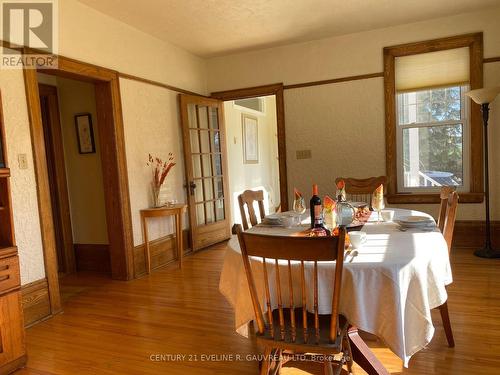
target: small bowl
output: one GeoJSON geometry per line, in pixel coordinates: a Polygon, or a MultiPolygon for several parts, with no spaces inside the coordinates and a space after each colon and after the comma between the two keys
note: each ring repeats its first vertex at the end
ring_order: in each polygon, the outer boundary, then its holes
{"type": "Polygon", "coordinates": [[[382,219],[386,222],[391,222],[393,221],[395,212],[392,210],[382,210],[381,213],[382,219]]]}

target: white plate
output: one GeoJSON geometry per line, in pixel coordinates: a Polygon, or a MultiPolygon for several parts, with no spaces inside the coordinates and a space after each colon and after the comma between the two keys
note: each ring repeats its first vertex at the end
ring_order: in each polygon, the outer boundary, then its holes
{"type": "Polygon", "coordinates": [[[430,217],[424,216],[409,216],[405,217],[402,217],[399,221],[406,223],[418,223],[429,222],[433,222],[433,221],[430,217]]]}
{"type": "Polygon", "coordinates": [[[435,225],[433,220],[431,218],[424,216],[407,216],[409,217],[404,217],[399,220],[396,220],[397,223],[404,227],[411,228],[426,227],[435,225]]]}

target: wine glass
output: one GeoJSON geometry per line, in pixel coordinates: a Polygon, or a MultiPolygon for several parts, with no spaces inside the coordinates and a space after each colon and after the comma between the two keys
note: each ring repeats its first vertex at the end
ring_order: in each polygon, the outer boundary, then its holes
{"type": "Polygon", "coordinates": [[[377,219],[377,223],[380,223],[381,221],[381,212],[385,207],[385,205],[383,197],[382,198],[372,199],[372,206],[373,210],[377,211],[378,216],[377,219]]]}
{"type": "Polygon", "coordinates": [[[298,214],[299,220],[299,225],[300,225],[302,221],[301,216],[302,215],[305,213],[306,209],[305,201],[303,197],[296,197],[293,204],[293,210],[298,214]]]}

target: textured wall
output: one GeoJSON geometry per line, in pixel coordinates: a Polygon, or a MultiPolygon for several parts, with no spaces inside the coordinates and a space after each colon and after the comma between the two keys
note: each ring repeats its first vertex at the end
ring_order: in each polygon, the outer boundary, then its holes
{"type": "Polygon", "coordinates": [[[280,203],[279,178],[279,169],[277,155],[277,138],[276,105],[274,96],[267,96],[265,100],[265,114],[259,114],[239,109],[230,101],[224,103],[224,115],[225,119],[228,167],[231,202],[232,223],[241,223],[237,199],[237,195],[247,189],[264,189],[268,195],[267,203],[271,213],[280,203]],[[242,112],[258,118],[259,164],[243,164],[242,128],[242,112]]]}
{"type": "MultiPolygon", "coordinates": [[[[348,175],[363,177],[385,174],[385,143],[383,78],[364,80],[295,89],[285,90],[285,110],[288,178],[290,195],[295,185],[309,192],[311,183],[316,182],[320,185],[321,194],[332,192],[335,176],[348,175]],[[312,149],[312,160],[296,160],[295,151],[303,149],[312,149]]],[[[210,59],[208,63],[208,91],[213,91],[280,82],[288,84],[377,72],[383,71],[382,50],[385,46],[480,31],[484,32],[485,57],[500,56],[500,8],[488,11],[473,13],[321,40],[210,59]]],[[[490,126],[491,136],[492,217],[500,220],[500,176],[497,169],[500,164],[500,151],[493,147],[500,138],[500,116],[495,114],[498,110],[500,99],[492,108],[490,126]]],[[[459,219],[482,219],[484,210],[483,204],[460,205],[458,215],[459,219]]],[[[500,63],[485,64],[485,86],[500,85],[500,63]]],[[[436,214],[438,205],[411,205],[410,207],[436,214]]]]}
{"type": "MultiPolygon", "coordinates": [[[[205,61],[175,46],[161,41],[94,10],[74,0],[59,1],[59,53],[65,56],[147,78],[160,81],[187,89],[202,93],[206,92],[205,71],[205,61]]],[[[4,116],[7,134],[7,144],[11,161],[12,174],[15,232],[20,254],[22,282],[24,284],[41,279],[44,275],[44,268],[35,180],[34,175],[30,134],[22,72],[1,70],[0,75],[5,112],[4,116]],[[28,170],[19,170],[17,163],[18,153],[26,153],[28,157],[28,170]]],[[[149,103],[142,102],[142,109],[152,102],[161,103],[168,96],[172,115],[175,120],[164,123],[165,129],[164,134],[176,134],[176,144],[180,144],[180,135],[175,133],[178,126],[175,94],[165,89],[148,87],[152,92],[147,96],[149,103]]],[[[136,126],[135,133],[140,134],[143,128],[149,124],[136,109],[136,103],[143,101],[141,90],[135,92],[135,88],[122,90],[126,99],[123,103],[124,116],[132,111],[139,114],[125,125],[128,131],[136,126]]],[[[138,194],[144,202],[136,203],[136,191],[131,188],[134,222],[134,240],[136,244],[141,242],[140,228],[137,227],[137,208],[147,206],[147,199],[138,194]]],[[[131,186],[140,185],[144,178],[132,170],[129,176],[131,186]]],[[[143,154],[136,156],[128,152],[129,165],[145,160],[143,154]]],[[[178,183],[175,188],[175,194],[183,196],[182,184],[178,183]]],[[[149,133],[153,143],[162,143],[158,135],[149,133]]],[[[123,87],[128,83],[122,80],[123,87]]],[[[181,165],[176,173],[183,169],[181,165]]]]}
{"type": "Polygon", "coordinates": [[[6,133],[6,144],[11,174],[11,184],[14,219],[15,235],[20,258],[21,280],[23,284],[43,278],[45,274],[43,264],[43,255],[36,189],[28,115],[25,104],[26,102],[22,71],[0,69],[0,83],[2,98],[4,125],[6,133]],[[21,170],[18,166],[18,154],[27,154],[28,168],[21,170]]]}
{"type": "MultiPolygon", "coordinates": [[[[143,240],[139,210],[151,206],[152,202],[151,187],[151,171],[146,165],[149,152],[165,160],[169,152],[173,152],[177,163],[167,177],[162,194],[166,200],[176,199],[180,202],[186,202],[187,200],[183,186],[185,179],[182,149],[182,135],[178,110],[177,93],[153,86],[121,78],[120,83],[125,133],[125,143],[129,181],[134,245],[142,244],[143,240]]],[[[150,240],[175,232],[172,218],[150,220],[150,240]]],[[[187,215],[184,221],[186,227],[187,221],[187,215]]]]}

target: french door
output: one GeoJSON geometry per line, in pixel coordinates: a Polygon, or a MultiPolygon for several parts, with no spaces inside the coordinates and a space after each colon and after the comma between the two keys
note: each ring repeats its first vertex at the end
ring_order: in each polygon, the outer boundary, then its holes
{"type": "Polygon", "coordinates": [[[188,194],[190,226],[193,250],[197,250],[222,241],[230,237],[230,201],[228,185],[224,121],[223,117],[223,101],[192,95],[180,94],[181,120],[183,132],[184,158],[185,162],[188,194]]]}

